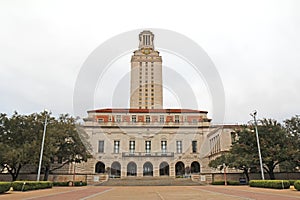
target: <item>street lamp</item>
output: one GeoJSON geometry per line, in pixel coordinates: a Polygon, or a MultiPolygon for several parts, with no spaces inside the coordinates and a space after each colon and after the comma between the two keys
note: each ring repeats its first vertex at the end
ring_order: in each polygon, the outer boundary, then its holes
{"type": "Polygon", "coordinates": [[[249,114],[253,117],[254,121],[256,135],[258,150],[260,165],[261,175],[263,181],[264,179],[264,175],[263,166],[261,152],[259,139],[257,126],[257,122],[256,117],[257,112],[256,110],[252,113],[249,114]]]}
{"type": "Polygon", "coordinates": [[[223,163],[224,175],[224,185],[227,186],[227,182],[226,169],[226,165],[227,164],[223,163]]]}
{"type": "Polygon", "coordinates": [[[43,134],[42,141],[40,154],[39,165],[38,170],[37,181],[40,181],[40,175],[41,171],[42,159],[43,155],[44,143],[46,131],[47,125],[47,119],[48,115],[47,117],[47,112],[45,112],[46,114],[44,125],[44,129],[43,134]]]}

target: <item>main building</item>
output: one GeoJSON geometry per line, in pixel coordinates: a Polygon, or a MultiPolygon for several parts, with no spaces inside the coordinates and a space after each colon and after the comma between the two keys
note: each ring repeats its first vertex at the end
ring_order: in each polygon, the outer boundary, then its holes
{"type": "Polygon", "coordinates": [[[205,111],[186,109],[163,109],[163,102],[162,58],[154,47],[154,34],[149,31],[144,31],[139,34],[139,45],[137,50],[133,54],[131,58],[130,108],[109,108],[92,110],[88,111],[88,115],[84,120],[84,128],[89,137],[89,141],[92,147],[92,153],[94,158],[89,160],[81,169],[86,173],[94,174],[94,182],[98,180],[97,176],[104,174],[114,178],[154,176],[157,177],[164,176],[179,177],[196,175],[210,173],[211,169],[208,166],[209,160],[224,151],[229,150],[231,143],[231,129],[217,126],[211,126],[211,120],[207,116],[207,112],[205,111]]]}

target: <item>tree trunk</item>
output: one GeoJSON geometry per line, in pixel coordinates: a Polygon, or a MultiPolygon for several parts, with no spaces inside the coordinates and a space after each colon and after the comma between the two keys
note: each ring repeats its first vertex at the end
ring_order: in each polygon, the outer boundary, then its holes
{"type": "Polygon", "coordinates": [[[249,176],[248,169],[248,168],[244,168],[244,173],[246,177],[247,181],[248,184],[250,180],[249,176]]]}
{"type": "Polygon", "coordinates": [[[274,162],[270,163],[267,165],[268,170],[267,168],[266,170],[268,173],[271,180],[275,180],[275,176],[274,171],[275,165],[272,163],[274,162]]]}
{"type": "Polygon", "coordinates": [[[48,164],[45,168],[44,178],[43,181],[48,181],[49,174],[50,170],[50,166],[48,164]]]}
{"type": "Polygon", "coordinates": [[[13,167],[15,168],[9,168],[11,169],[7,168],[8,170],[8,171],[12,177],[12,181],[16,181],[18,177],[20,170],[22,166],[20,163],[17,168],[13,167]]]}
{"type": "Polygon", "coordinates": [[[269,170],[269,175],[271,180],[275,180],[275,175],[273,169],[271,170],[269,170]]]}

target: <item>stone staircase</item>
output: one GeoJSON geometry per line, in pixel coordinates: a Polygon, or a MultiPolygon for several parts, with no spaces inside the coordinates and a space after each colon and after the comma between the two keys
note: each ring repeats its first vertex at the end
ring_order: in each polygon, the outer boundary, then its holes
{"type": "Polygon", "coordinates": [[[102,183],[101,183],[97,185],[106,186],[191,186],[202,185],[198,182],[193,181],[189,178],[183,178],[163,177],[125,177],[127,178],[117,179],[109,179],[106,181],[102,183]]]}

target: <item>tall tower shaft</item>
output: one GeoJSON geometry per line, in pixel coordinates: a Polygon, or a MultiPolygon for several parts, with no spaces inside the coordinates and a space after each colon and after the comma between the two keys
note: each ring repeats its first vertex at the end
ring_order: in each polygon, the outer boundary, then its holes
{"type": "Polygon", "coordinates": [[[154,48],[154,34],[150,31],[144,30],[139,35],[139,49],[135,51],[133,56],[131,58],[131,81],[130,108],[143,109],[161,109],[163,106],[163,99],[162,76],[162,59],[158,52],[154,48]]]}

